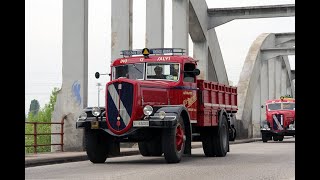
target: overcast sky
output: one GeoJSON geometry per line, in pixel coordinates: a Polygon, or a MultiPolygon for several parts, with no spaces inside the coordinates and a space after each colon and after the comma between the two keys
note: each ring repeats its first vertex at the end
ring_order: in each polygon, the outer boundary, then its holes
{"type": "MultiPolygon", "coordinates": [[[[25,112],[28,113],[31,100],[36,99],[39,101],[41,108],[49,101],[50,94],[54,87],[61,87],[62,81],[62,0],[26,0],[25,13],[25,112]]],[[[295,32],[295,17],[284,17],[280,18],[266,18],[242,20],[234,20],[216,28],[216,30],[229,81],[236,85],[240,75],[245,58],[252,43],[261,33],[295,32]]],[[[111,0],[89,0],[89,45],[88,49],[89,67],[88,71],[89,75],[88,81],[88,106],[94,106],[98,104],[98,91],[96,83],[107,83],[100,79],[98,80],[94,78],[95,71],[104,72],[110,67],[111,57],[111,7],[111,0]]],[[[145,0],[133,0],[133,49],[139,49],[144,48],[145,30],[145,0]]],[[[295,0],[207,0],[208,8],[236,7],[266,5],[291,4],[295,4],[295,0]]],[[[164,47],[171,47],[171,0],[165,0],[165,38],[164,47]]],[[[295,70],[295,56],[289,56],[291,68],[295,70]]],[[[104,90],[100,90],[100,105],[104,103],[104,90]]],[[[192,56],[192,42],[189,37],[189,47],[190,55],[192,56]]]]}

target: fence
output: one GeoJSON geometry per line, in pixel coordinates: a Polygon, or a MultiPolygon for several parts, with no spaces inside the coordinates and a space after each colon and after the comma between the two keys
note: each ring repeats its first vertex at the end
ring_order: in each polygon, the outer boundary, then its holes
{"type": "Polygon", "coordinates": [[[25,122],[25,124],[33,124],[33,133],[27,133],[24,135],[33,135],[34,137],[34,141],[33,145],[25,145],[25,147],[34,147],[34,153],[37,153],[37,147],[41,146],[45,146],[60,145],[61,147],[61,151],[63,151],[63,147],[64,143],[63,144],[64,128],[64,119],[66,118],[64,118],[60,121],[62,122],[25,122]],[[39,125],[40,124],[60,124],[61,126],[60,132],[58,133],[37,133],[37,125],[39,125]],[[60,135],[60,143],[52,144],[53,143],[47,144],[37,144],[37,136],[41,136],[39,135],[60,135]]]}

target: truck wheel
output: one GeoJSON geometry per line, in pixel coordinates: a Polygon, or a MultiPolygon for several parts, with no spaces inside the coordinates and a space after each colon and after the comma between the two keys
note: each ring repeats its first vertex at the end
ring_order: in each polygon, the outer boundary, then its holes
{"type": "Polygon", "coordinates": [[[144,142],[138,142],[138,145],[140,153],[142,156],[150,156],[150,154],[148,150],[147,142],[143,141],[144,142]]]}
{"type": "Polygon", "coordinates": [[[262,141],[265,142],[266,142],[270,139],[267,133],[262,133],[262,141]]]}
{"type": "Polygon", "coordinates": [[[210,157],[214,157],[216,155],[214,150],[214,146],[213,142],[214,134],[217,129],[215,129],[211,127],[210,129],[203,129],[200,133],[203,149],[205,156],[210,157]]]}
{"type": "Polygon", "coordinates": [[[216,156],[221,157],[227,156],[226,155],[229,149],[229,142],[228,125],[227,120],[225,116],[223,115],[221,119],[221,123],[219,127],[218,134],[213,137],[214,147],[215,152],[216,156]]]}
{"type": "Polygon", "coordinates": [[[278,139],[278,141],[283,141],[284,137],[285,136],[279,136],[278,139]]]}
{"type": "Polygon", "coordinates": [[[235,141],[236,137],[236,129],[233,127],[232,126],[229,130],[229,141],[235,141]]]}
{"type": "Polygon", "coordinates": [[[276,134],[274,137],[273,135],[273,140],[276,141],[280,140],[279,139],[279,138],[276,134]]]}
{"type": "Polygon", "coordinates": [[[161,138],[162,137],[158,136],[149,141],[138,142],[139,150],[142,156],[160,156],[162,155],[161,138]]]}
{"type": "Polygon", "coordinates": [[[162,131],[162,147],[165,159],[167,163],[177,163],[181,161],[181,158],[185,148],[185,139],[186,141],[185,129],[183,121],[183,117],[180,116],[178,120],[177,125],[173,128],[164,128],[162,131]]]}
{"type": "Polygon", "coordinates": [[[92,163],[103,163],[106,161],[108,154],[108,141],[107,134],[99,130],[86,130],[85,133],[85,146],[87,155],[89,159],[92,163]]]}

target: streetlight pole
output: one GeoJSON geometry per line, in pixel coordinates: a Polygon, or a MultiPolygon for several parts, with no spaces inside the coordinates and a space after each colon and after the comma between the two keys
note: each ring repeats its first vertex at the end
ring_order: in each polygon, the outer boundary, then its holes
{"type": "Polygon", "coordinates": [[[99,104],[100,98],[100,89],[101,83],[97,83],[98,89],[98,107],[100,107],[100,102],[99,104]]]}

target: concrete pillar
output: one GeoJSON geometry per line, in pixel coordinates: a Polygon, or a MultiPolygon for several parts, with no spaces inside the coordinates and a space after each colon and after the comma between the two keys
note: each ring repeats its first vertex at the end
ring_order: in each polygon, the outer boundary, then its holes
{"type": "Polygon", "coordinates": [[[275,61],[275,99],[280,98],[281,95],[282,97],[281,90],[281,81],[282,77],[281,79],[282,62],[283,61],[281,57],[278,57],[275,61]]]}
{"type": "Polygon", "coordinates": [[[116,59],[122,57],[119,52],[122,50],[127,50],[132,49],[132,0],[112,0],[111,5],[111,55],[112,61],[116,59]]]}
{"type": "Polygon", "coordinates": [[[189,29],[189,0],[173,0],[172,3],[172,47],[175,48],[181,48],[185,49],[186,55],[188,55],[188,43],[189,35],[188,37],[189,29]]]}
{"type": "MultiPolygon", "coordinates": [[[[288,94],[287,91],[287,86],[288,82],[287,84],[288,79],[287,70],[284,66],[284,68],[281,68],[281,95],[286,95],[288,94]]],[[[290,94],[292,93],[288,93],[290,94]]]]}
{"type": "Polygon", "coordinates": [[[275,91],[275,61],[276,59],[275,58],[267,60],[268,62],[268,75],[269,79],[268,77],[269,87],[269,95],[268,99],[275,99],[276,96],[275,91]]]}
{"type": "Polygon", "coordinates": [[[268,97],[269,91],[268,84],[269,86],[268,75],[268,61],[264,60],[262,60],[261,62],[261,66],[260,83],[260,87],[261,85],[260,92],[260,105],[263,105],[264,107],[260,109],[260,120],[265,120],[266,118],[266,112],[265,103],[267,99],[268,101],[269,95],[268,97]]]}
{"type": "Polygon", "coordinates": [[[252,137],[254,138],[261,137],[260,132],[260,123],[261,105],[261,101],[260,103],[261,97],[261,92],[260,79],[262,78],[259,78],[257,83],[256,88],[254,92],[254,96],[252,106],[252,120],[250,124],[249,122],[249,126],[248,128],[252,130],[250,131],[249,129],[248,133],[248,136],[249,138],[252,137]]]}
{"type": "Polygon", "coordinates": [[[163,48],[164,46],[164,0],[147,0],[146,3],[146,34],[145,47],[150,48],[163,48]]]}
{"type": "MultiPolygon", "coordinates": [[[[64,151],[83,151],[83,130],[77,129],[75,127],[75,123],[83,108],[87,106],[88,82],[88,7],[88,0],[63,0],[63,28],[62,35],[63,41],[62,48],[62,73],[63,77],[62,87],[58,94],[57,99],[52,117],[52,122],[60,122],[65,116],[64,125],[64,151]]],[[[60,143],[60,136],[54,134],[51,139],[52,144],[60,143]]],[[[61,125],[53,125],[50,132],[60,132],[61,125]]],[[[60,151],[60,146],[52,146],[51,151],[60,151]]]]}
{"type": "Polygon", "coordinates": [[[217,75],[215,76],[208,76],[208,80],[211,81],[216,81],[214,78],[217,77],[217,81],[217,82],[221,83],[226,84],[228,85],[229,83],[225,66],[220,48],[218,39],[216,33],[215,28],[208,30],[207,38],[209,50],[210,52],[211,58],[208,59],[210,65],[211,61],[214,66],[208,66],[211,67],[215,67],[214,69],[210,69],[210,71],[216,71],[211,73],[213,73],[217,75]]]}
{"type": "Polygon", "coordinates": [[[206,41],[203,42],[194,42],[193,47],[193,57],[197,60],[199,60],[197,67],[200,69],[200,75],[197,77],[200,79],[208,80],[208,70],[209,72],[208,65],[208,46],[206,41]]]}

